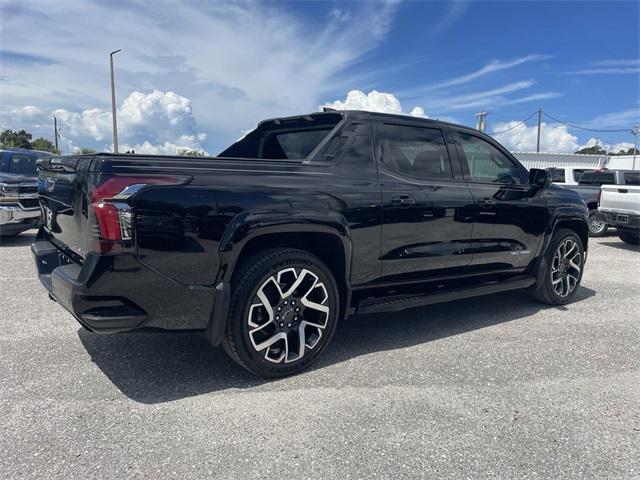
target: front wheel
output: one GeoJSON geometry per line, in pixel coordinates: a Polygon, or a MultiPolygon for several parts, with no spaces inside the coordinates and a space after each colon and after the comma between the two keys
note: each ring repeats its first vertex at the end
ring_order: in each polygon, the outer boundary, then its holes
{"type": "Polygon", "coordinates": [[[618,231],[618,235],[621,240],[626,243],[632,245],[636,245],[634,246],[640,245],[640,233],[636,232],[628,231],[618,231]]]}
{"type": "Polygon", "coordinates": [[[553,236],[545,254],[546,265],[541,284],[533,292],[535,298],[544,303],[551,305],[560,305],[568,303],[576,293],[579,288],[582,279],[585,257],[584,247],[581,240],[574,231],[567,229],[560,229],[553,236]]]}
{"type": "Polygon", "coordinates": [[[589,235],[593,237],[599,237],[604,236],[607,230],[607,225],[604,218],[602,214],[595,210],[591,210],[589,214],[588,221],[589,235]]]}
{"type": "Polygon", "coordinates": [[[339,307],[338,290],[332,273],[320,259],[310,253],[300,250],[287,248],[265,250],[242,263],[233,277],[229,319],[222,346],[233,360],[256,375],[269,378],[278,378],[296,373],[310,366],[329,344],[336,327],[339,307]]]}

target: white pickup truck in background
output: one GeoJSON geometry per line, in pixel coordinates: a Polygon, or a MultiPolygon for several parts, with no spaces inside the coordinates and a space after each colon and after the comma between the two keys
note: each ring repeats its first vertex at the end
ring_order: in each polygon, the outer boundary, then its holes
{"type": "Polygon", "coordinates": [[[602,185],[601,190],[600,204],[598,210],[604,215],[606,223],[613,226],[617,229],[619,238],[626,243],[634,245],[640,245],[640,185],[636,184],[625,184],[623,185],[602,185]]]}

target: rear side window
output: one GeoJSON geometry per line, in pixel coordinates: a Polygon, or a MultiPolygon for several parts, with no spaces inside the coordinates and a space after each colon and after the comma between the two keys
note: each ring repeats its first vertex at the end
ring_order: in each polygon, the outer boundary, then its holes
{"type": "Polygon", "coordinates": [[[8,164],[8,172],[11,173],[25,175],[29,176],[33,176],[37,175],[36,157],[30,155],[14,153],[10,156],[8,164]]]}
{"type": "Polygon", "coordinates": [[[636,172],[632,173],[624,173],[624,180],[626,185],[640,185],[640,172],[636,172]]]}
{"type": "Polygon", "coordinates": [[[581,185],[598,185],[596,186],[604,185],[615,184],[615,176],[614,172],[593,171],[584,173],[580,178],[579,183],[581,185]]]}
{"type": "Polygon", "coordinates": [[[438,129],[398,125],[382,124],[380,137],[382,162],[387,168],[410,176],[428,179],[452,179],[452,171],[444,137],[442,131],[438,129]]]}
{"type": "Polygon", "coordinates": [[[461,148],[463,156],[463,169],[466,162],[465,175],[468,180],[483,183],[514,184],[521,184],[527,182],[524,172],[516,164],[493,145],[479,137],[469,134],[461,132],[452,132],[457,143],[461,148]]]}
{"type": "Polygon", "coordinates": [[[264,158],[271,159],[305,159],[321,142],[332,129],[321,129],[275,133],[267,137],[263,150],[264,158]]]}
{"type": "Polygon", "coordinates": [[[565,181],[565,169],[561,168],[555,168],[551,167],[553,168],[548,168],[549,174],[550,172],[552,182],[559,183],[564,183],[565,181]]]}

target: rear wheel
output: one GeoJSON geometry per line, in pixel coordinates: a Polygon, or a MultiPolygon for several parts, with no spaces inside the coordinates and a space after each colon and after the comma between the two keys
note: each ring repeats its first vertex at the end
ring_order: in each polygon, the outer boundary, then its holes
{"type": "Polygon", "coordinates": [[[319,258],[305,251],[294,249],[268,249],[242,263],[234,277],[229,319],[223,343],[223,347],[233,360],[253,373],[264,377],[275,378],[294,374],[310,366],[324,350],[331,340],[337,323],[339,302],[336,283],[331,272],[319,258]]]}
{"type": "Polygon", "coordinates": [[[618,231],[618,235],[621,240],[626,243],[632,245],[640,245],[640,233],[636,232],[626,231],[618,231]]]}
{"type": "Polygon", "coordinates": [[[597,237],[604,236],[607,230],[607,225],[603,216],[596,210],[592,210],[589,214],[588,222],[589,234],[590,236],[597,237]]]}
{"type": "Polygon", "coordinates": [[[579,288],[582,277],[585,257],[583,243],[574,231],[567,229],[560,229],[553,236],[545,255],[546,265],[542,282],[533,293],[535,298],[544,303],[552,305],[560,305],[568,303],[573,297],[579,288]]]}

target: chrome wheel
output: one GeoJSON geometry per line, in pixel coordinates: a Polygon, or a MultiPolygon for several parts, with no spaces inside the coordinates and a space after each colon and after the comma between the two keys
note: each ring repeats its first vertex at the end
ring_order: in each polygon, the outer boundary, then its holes
{"type": "Polygon", "coordinates": [[[594,213],[589,216],[588,222],[589,232],[593,235],[601,234],[606,228],[606,224],[603,219],[599,214],[594,213]]]}
{"type": "Polygon", "coordinates": [[[583,258],[581,250],[577,242],[570,238],[568,238],[559,245],[553,257],[551,268],[551,280],[554,292],[560,297],[564,298],[571,294],[575,289],[578,284],[582,270],[583,258]]]}
{"type": "Polygon", "coordinates": [[[303,358],[306,352],[313,350],[319,342],[328,323],[330,311],[327,289],[316,274],[305,268],[285,268],[266,279],[258,289],[249,308],[247,321],[249,338],[254,349],[268,361],[275,363],[289,363],[303,358]]]}

